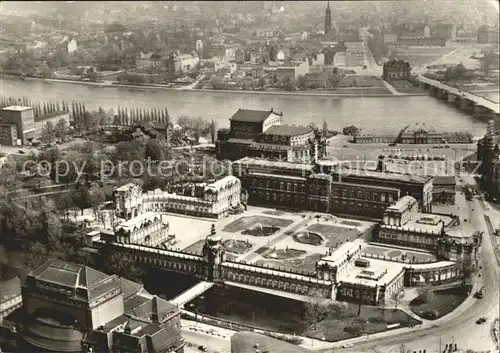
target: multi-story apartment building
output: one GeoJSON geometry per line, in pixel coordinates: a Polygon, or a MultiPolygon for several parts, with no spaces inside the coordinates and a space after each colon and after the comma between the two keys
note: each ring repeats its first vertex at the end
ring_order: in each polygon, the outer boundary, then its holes
{"type": "Polygon", "coordinates": [[[136,57],[136,66],[137,70],[142,72],[146,72],[151,69],[161,70],[164,65],[164,59],[161,54],[157,53],[141,53],[136,57]]]}
{"type": "Polygon", "coordinates": [[[21,144],[28,144],[32,139],[36,137],[36,128],[35,123],[34,112],[32,107],[19,106],[9,106],[11,107],[6,107],[1,110],[1,118],[0,122],[15,125],[17,130],[17,138],[21,140],[21,144]]]}
{"type": "Polygon", "coordinates": [[[69,127],[70,125],[70,116],[69,112],[65,111],[57,111],[52,113],[46,114],[35,118],[35,137],[38,138],[42,135],[43,130],[49,122],[53,127],[60,121],[63,120],[66,122],[66,126],[69,127]]]}
{"type": "Polygon", "coordinates": [[[411,74],[411,68],[409,63],[401,60],[393,59],[384,63],[383,68],[383,79],[387,81],[404,80],[410,80],[411,74]]]}
{"type": "Polygon", "coordinates": [[[309,61],[303,61],[303,62],[290,65],[277,66],[276,69],[275,77],[277,81],[284,80],[284,79],[297,80],[299,76],[307,74],[309,71],[309,61]]]}
{"type": "Polygon", "coordinates": [[[17,133],[17,129],[16,125],[8,123],[1,123],[0,121],[0,145],[4,145],[11,146],[17,145],[17,140],[18,138],[17,133]]]}

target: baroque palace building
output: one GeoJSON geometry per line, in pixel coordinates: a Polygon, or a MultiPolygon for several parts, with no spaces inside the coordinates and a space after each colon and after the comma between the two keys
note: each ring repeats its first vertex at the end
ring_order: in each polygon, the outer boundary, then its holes
{"type": "Polygon", "coordinates": [[[287,161],[304,161],[308,162],[323,157],[326,153],[326,139],[317,131],[310,127],[287,125],[282,124],[282,113],[276,112],[272,109],[268,111],[239,109],[230,119],[230,130],[222,129],[218,131],[218,137],[216,143],[216,151],[218,160],[236,160],[246,157],[266,158],[287,161]]]}
{"type": "Polygon", "coordinates": [[[23,306],[27,314],[22,324],[23,351],[30,352],[143,352],[159,353],[170,352],[183,353],[185,344],[180,332],[180,310],[172,304],[145,291],[142,285],[120,278],[115,275],[107,275],[86,266],[59,261],[49,261],[30,273],[22,287],[23,306]]]}
{"type": "Polygon", "coordinates": [[[363,216],[380,219],[387,208],[405,195],[413,195],[418,201],[418,208],[424,212],[431,212],[432,202],[432,177],[423,177],[405,174],[386,172],[384,162],[380,160],[375,170],[350,169],[331,161],[319,161],[314,164],[309,164],[286,162],[276,162],[251,158],[246,157],[233,163],[233,174],[241,179],[243,187],[247,190],[249,197],[249,203],[272,206],[286,206],[291,208],[338,214],[363,216]]]}
{"type": "Polygon", "coordinates": [[[131,183],[121,186],[114,191],[114,203],[116,212],[119,217],[130,219],[137,216],[143,212],[168,212],[185,214],[216,219],[227,216],[230,212],[240,206],[241,186],[240,180],[233,176],[227,176],[211,184],[199,184],[192,196],[179,195],[163,191],[159,189],[145,193],[142,192],[142,188],[138,184],[131,183]]]}

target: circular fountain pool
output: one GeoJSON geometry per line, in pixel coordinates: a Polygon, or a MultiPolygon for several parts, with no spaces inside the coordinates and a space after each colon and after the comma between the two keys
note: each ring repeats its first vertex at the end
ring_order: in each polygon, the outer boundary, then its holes
{"type": "Polygon", "coordinates": [[[318,246],[322,244],[324,240],[322,236],[319,234],[305,230],[295,234],[293,237],[294,240],[300,243],[318,246]]]}

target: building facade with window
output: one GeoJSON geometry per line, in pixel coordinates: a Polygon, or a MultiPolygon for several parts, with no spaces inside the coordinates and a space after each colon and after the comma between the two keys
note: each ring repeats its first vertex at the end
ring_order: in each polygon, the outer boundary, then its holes
{"type": "Polygon", "coordinates": [[[282,125],[282,113],[276,112],[272,109],[268,111],[239,109],[230,119],[230,130],[219,130],[216,145],[216,152],[218,160],[236,160],[246,157],[266,158],[290,161],[310,161],[324,156],[326,152],[326,139],[316,134],[311,127],[282,125]]]}
{"type": "Polygon", "coordinates": [[[393,59],[392,60],[385,62],[383,66],[383,79],[387,81],[406,80],[410,80],[411,76],[411,68],[409,63],[401,60],[393,59]]]}
{"type": "Polygon", "coordinates": [[[233,163],[233,174],[242,180],[242,187],[246,189],[249,195],[249,203],[278,207],[285,206],[290,208],[346,215],[354,215],[378,219],[382,219],[386,208],[398,201],[405,193],[418,195],[420,201],[417,205],[426,212],[430,212],[430,204],[432,196],[432,177],[412,177],[406,174],[361,170],[330,169],[331,164],[327,164],[323,161],[319,161],[315,164],[310,164],[286,162],[276,162],[251,158],[246,157],[233,163]]]}
{"type": "Polygon", "coordinates": [[[15,106],[6,107],[1,109],[1,118],[0,122],[6,124],[12,124],[16,126],[17,132],[17,138],[21,140],[21,144],[27,144],[36,137],[36,128],[33,107],[15,106]]]}
{"type": "Polygon", "coordinates": [[[171,193],[159,189],[142,194],[142,188],[135,184],[128,184],[114,190],[114,202],[116,213],[121,217],[129,219],[137,217],[143,212],[171,212],[209,218],[217,218],[225,217],[240,206],[241,186],[240,180],[233,176],[227,176],[211,184],[200,184],[196,195],[188,196],[171,193]]]}

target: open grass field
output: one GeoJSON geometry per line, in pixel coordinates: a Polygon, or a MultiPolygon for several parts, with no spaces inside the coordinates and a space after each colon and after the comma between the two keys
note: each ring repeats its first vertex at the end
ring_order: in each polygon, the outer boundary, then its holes
{"type": "Polygon", "coordinates": [[[435,320],[448,314],[457,308],[467,297],[471,287],[470,286],[464,287],[460,286],[439,290],[431,290],[432,294],[425,300],[423,295],[420,295],[410,302],[410,307],[413,312],[421,317],[431,320],[435,320]]]}
{"type": "Polygon", "coordinates": [[[307,256],[299,258],[294,259],[282,260],[275,260],[269,259],[256,261],[255,264],[260,266],[264,265],[278,269],[283,269],[299,273],[305,272],[309,273],[313,273],[315,270],[316,264],[321,258],[325,256],[324,254],[312,254],[307,256]]]}
{"type": "Polygon", "coordinates": [[[362,306],[360,314],[358,317],[358,305],[352,304],[346,304],[342,310],[336,311],[331,311],[327,318],[310,327],[305,331],[303,335],[314,338],[323,339],[330,341],[336,341],[343,340],[359,336],[365,334],[372,334],[385,331],[387,330],[387,325],[394,324],[400,324],[400,327],[419,324],[421,323],[400,310],[389,309],[385,309],[367,306],[362,306]]]}
{"type": "Polygon", "coordinates": [[[359,231],[353,229],[349,229],[341,227],[331,225],[319,224],[313,224],[307,228],[308,231],[317,233],[321,235],[327,242],[323,245],[329,247],[335,246],[344,243],[347,239],[347,241],[355,239],[359,231]]]}
{"type": "Polygon", "coordinates": [[[231,223],[227,225],[222,229],[224,232],[235,233],[254,227],[258,225],[267,226],[272,226],[282,228],[286,227],[293,223],[293,221],[289,219],[282,219],[263,216],[253,216],[249,217],[242,217],[231,223]]]}
{"type": "Polygon", "coordinates": [[[411,261],[417,263],[433,261],[436,261],[436,257],[432,254],[425,253],[421,252],[415,252],[397,249],[386,248],[381,246],[379,247],[369,246],[362,249],[362,252],[376,256],[389,258],[396,258],[401,259],[401,257],[404,253],[406,256],[406,260],[411,261]]]}

